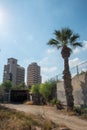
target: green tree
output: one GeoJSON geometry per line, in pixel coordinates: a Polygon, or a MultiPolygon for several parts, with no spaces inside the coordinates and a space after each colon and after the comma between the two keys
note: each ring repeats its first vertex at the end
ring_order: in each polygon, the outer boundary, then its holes
{"type": "Polygon", "coordinates": [[[40,85],[38,84],[34,84],[36,85],[32,85],[31,90],[32,93],[35,94],[39,94],[40,85]]]}
{"type": "Polygon", "coordinates": [[[51,45],[57,48],[57,49],[61,49],[61,53],[62,57],[64,60],[64,69],[63,73],[64,85],[66,97],[67,105],[67,110],[73,110],[74,104],[73,93],[72,95],[73,88],[71,84],[71,74],[69,68],[69,63],[68,63],[70,55],[71,55],[72,49],[77,47],[79,47],[77,46],[82,47],[82,43],[81,42],[77,42],[77,40],[79,37],[79,35],[74,33],[73,32],[71,29],[67,28],[64,28],[60,30],[55,30],[54,35],[55,33],[55,39],[51,39],[48,43],[48,45],[51,45]]]}
{"type": "Polygon", "coordinates": [[[19,85],[15,85],[11,88],[13,89],[24,90],[28,90],[27,85],[26,87],[25,83],[20,83],[19,85]]]}
{"type": "Polygon", "coordinates": [[[12,84],[10,80],[7,80],[5,81],[1,84],[2,88],[7,89],[5,90],[10,90],[12,88],[12,84]]]}
{"type": "Polygon", "coordinates": [[[51,95],[52,86],[49,82],[45,82],[45,83],[40,85],[40,90],[39,90],[41,95],[45,98],[46,101],[50,100],[49,99],[50,94],[51,95]]]}
{"type": "Polygon", "coordinates": [[[26,88],[26,87],[25,83],[21,83],[18,85],[21,90],[22,87],[22,89],[26,88]]]}

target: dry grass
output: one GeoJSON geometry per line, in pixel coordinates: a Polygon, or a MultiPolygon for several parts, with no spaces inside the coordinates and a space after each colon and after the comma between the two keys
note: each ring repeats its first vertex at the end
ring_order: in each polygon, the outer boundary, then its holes
{"type": "Polygon", "coordinates": [[[50,130],[56,127],[58,127],[56,124],[49,120],[41,118],[41,117],[30,114],[26,115],[24,112],[20,112],[15,110],[6,108],[2,106],[0,106],[0,130],[50,130]]]}
{"type": "Polygon", "coordinates": [[[33,101],[27,101],[23,103],[26,105],[33,105],[33,101]]]}

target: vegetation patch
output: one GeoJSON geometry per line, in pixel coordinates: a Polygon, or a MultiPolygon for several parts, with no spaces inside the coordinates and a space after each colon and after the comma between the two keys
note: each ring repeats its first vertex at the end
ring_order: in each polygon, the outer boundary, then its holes
{"type": "Polygon", "coordinates": [[[51,121],[50,120],[41,118],[41,117],[30,114],[25,114],[24,112],[20,112],[13,109],[5,108],[7,107],[0,106],[0,130],[39,130],[37,129],[44,130],[50,130],[56,127],[58,128],[58,125],[57,125],[51,121]]]}
{"type": "Polygon", "coordinates": [[[87,107],[82,107],[82,108],[79,106],[78,106],[74,108],[74,110],[77,116],[78,116],[83,119],[86,119],[87,121],[87,107]]]}

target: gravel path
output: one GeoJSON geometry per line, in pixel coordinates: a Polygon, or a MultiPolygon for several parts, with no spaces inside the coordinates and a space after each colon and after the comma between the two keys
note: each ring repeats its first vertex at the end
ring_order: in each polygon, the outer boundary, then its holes
{"type": "Polygon", "coordinates": [[[62,113],[59,113],[61,112],[57,110],[53,107],[43,106],[29,105],[22,105],[24,104],[19,105],[13,104],[5,104],[6,107],[12,108],[17,110],[22,111],[26,113],[32,113],[32,114],[44,116],[45,118],[49,118],[50,119],[54,122],[59,124],[63,124],[72,129],[73,130],[87,130],[87,121],[77,118],[79,117],[74,116],[70,116],[66,114],[62,113]]]}

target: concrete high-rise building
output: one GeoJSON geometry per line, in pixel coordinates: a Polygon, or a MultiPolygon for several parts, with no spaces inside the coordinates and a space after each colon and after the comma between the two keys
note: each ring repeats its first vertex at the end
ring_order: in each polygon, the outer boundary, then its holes
{"type": "Polygon", "coordinates": [[[17,59],[11,58],[9,58],[7,64],[8,65],[4,65],[4,72],[3,77],[3,81],[7,80],[11,80],[13,85],[17,85],[24,82],[25,70],[24,68],[17,64],[17,59]]]}
{"type": "Polygon", "coordinates": [[[40,68],[41,67],[36,64],[38,63],[33,63],[29,65],[27,69],[27,86],[31,87],[32,85],[36,84],[40,84],[41,82],[40,68]]]}
{"type": "Polygon", "coordinates": [[[16,79],[16,84],[24,83],[25,73],[25,69],[22,67],[18,65],[17,64],[17,68],[16,79]]]}

